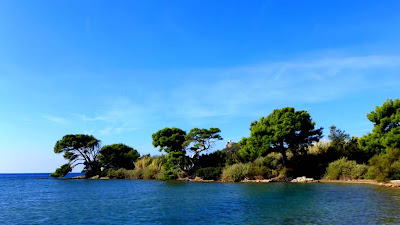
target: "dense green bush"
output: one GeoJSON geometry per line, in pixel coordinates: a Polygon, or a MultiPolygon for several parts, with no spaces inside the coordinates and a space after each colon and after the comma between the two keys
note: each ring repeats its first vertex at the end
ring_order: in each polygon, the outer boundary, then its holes
{"type": "Polygon", "coordinates": [[[223,170],[222,177],[222,181],[235,182],[240,181],[246,178],[251,180],[255,180],[268,179],[279,176],[283,173],[285,174],[287,173],[283,169],[281,161],[282,157],[279,153],[271,153],[264,157],[259,157],[252,162],[244,163],[239,163],[228,166],[223,170]]]}
{"type": "Polygon", "coordinates": [[[378,155],[376,155],[370,159],[370,164],[371,166],[368,172],[367,177],[371,179],[374,179],[378,181],[388,181],[392,179],[396,179],[394,180],[400,179],[400,150],[397,148],[389,148],[386,150],[386,154],[378,155]]]}
{"type": "Polygon", "coordinates": [[[196,171],[196,176],[206,180],[217,180],[220,176],[222,172],[222,168],[220,167],[209,167],[205,168],[201,168],[196,171]]]}
{"type": "Polygon", "coordinates": [[[268,179],[273,177],[277,177],[280,173],[283,167],[282,166],[282,155],[278,153],[271,153],[264,157],[259,157],[255,160],[252,162],[247,163],[248,167],[248,170],[246,174],[246,178],[259,180],[260,179],[268,179]]]}
{"type": "Polygon", "coordinates": [[[253,162],[255,166],[265,166],[273,170],[278,170],[282,168],[282,155],[279,153],[277,153],[273,152],[264,157],[259,157],[253,162]]]}
{"type": "Polygon", "coordinates": [[[245,178],[248,171],[248,164],[238,163],[239,164],[234,164],[230,166],[225,167],[222,173],[222,175],[221,180],[227,182],[237,182],[242,180],[245,178]]]}
{"type": "Polygon", "coordinates": [[[164,172],[163,179],[168,180],[176,179],[178,178],[182,178],[187,175],[186,174],[184,170],[183,170],[188,163],[187,158],[187,157],[184,152],[169,152],[163,159],[163,164],[164,172]]]}
{"type": "Polygon", "coordinates": [[[260,180],[264,179],[271,178],[273,177],[272,172],[272,170],[265,166],[255,166],[254,164],[250,163],[248,165],[248,169],[246,174],[246,178],[252,180],[260,180]]]}
{"type": "Polygon", "coordinates": [[[368,170],[368,166],[363,164],[357,164],[356,161],[350,160],[346,158],[342,158],[340,159],[335,161],[329,164],[325,176],[326,179],[337,180],[359,179],[363,179],[366,174],[368,170]]]}
{"type": "Polygon", "coordinates": [[[103,171],[102,174],[110,178],[123,179],[133,179],[134,177],[134,170],[127,170],[123,168],[121,168],[117,170],[110,168],[103,171]]]}

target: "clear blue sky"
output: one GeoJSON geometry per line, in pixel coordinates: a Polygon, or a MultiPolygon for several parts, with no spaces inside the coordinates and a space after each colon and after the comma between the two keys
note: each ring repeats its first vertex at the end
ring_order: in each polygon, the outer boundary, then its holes
{"type": "Polygon", "coordinates": [[[238,141],[249,134],[249,123],[271,113],[273,109],[289,106],[308,111],[317,125],[325,128],[325,136],[333,124],[354,136],[362,136],[373,128],[365,115],[388,98],[399,98],[400,91],[400,1],[189,1],[29,1],[1,0],[0,8],[0,173],[21,172],[52,172],[64,162],[62,155],[53,154],[54,143],[66,134],[91,133],[105,144],[124,143],[136,148],[140,153],[160,154],[152,146],[151,134],[162,128],[175,126],[188,131],[194,127],[204,128],[217,127],[221,129],[224,140],[215,147],[220,149],[227,140],[238,141]]]}

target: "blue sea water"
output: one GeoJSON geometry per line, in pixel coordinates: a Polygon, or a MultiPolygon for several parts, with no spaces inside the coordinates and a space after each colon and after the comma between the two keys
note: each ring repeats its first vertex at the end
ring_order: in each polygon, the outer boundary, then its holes
{"type": "Polygon", "coordinates": [[[77,180],[49,178],[49,174],[0,174],[0,224],[400,224],[400,191],[379,186],[359,184],[337,184],[315,183],[302,184],[286,183],[205,183],[134,180],[77,180]]]}

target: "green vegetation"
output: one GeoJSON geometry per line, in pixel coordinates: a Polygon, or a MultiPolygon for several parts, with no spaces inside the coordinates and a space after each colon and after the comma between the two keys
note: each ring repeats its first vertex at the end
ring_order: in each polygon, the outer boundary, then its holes
{"type": "Polygon", "coordinates": [[[62,165],[59,169],[58,167],[55,172],[50,175],[50,176],[55,177],[63,177],[67,175],[68,173],[72,171],[71,165],[67,163],[67,164],[62,165]]]}
{"type": "Polygon", "coordinates": [[[211,128],[207,129],[193,128],[189,133],[179,128],[164,128],[152,134],[153,146],[165,155],[157,156],[145,155],[141,157],[138,151],[133,148],[123,144],[117,144],[107,145],[100,149],[100,141],[92,136],[83,134],[67,135],[57,142],[54,148],[54,153],[61,153],[68,162],[56,170],[51,176],[62,177],[69,173],[76,165],[83,165],[85,177],[106,177],[118,179],[162,179],[167,180],[181,178],[192,178],[199,177],[205,180],[220,180],[230,182],[241,181],[245,179],[258,180],[276,178],[286,178],[304,176],[316,179],[374,179],[378,181],[387,181],[400,178],[400,99],[393,100],[389,99],[366,116],[374,125],[372,132],[360,138],[352,137],[344,131],[332,125],[327,140],[322,140],[322,128],[315,128],[315,123],[307,111],[297,111],[291,107],[276,109],[269,115],[251,123],[250,128],[250,136],[242,139],[239,143],[229,141],[223,150],[212,151],[215,143],[222,140],[220,128],[211,128]]]}
{"type": "Polygon", "coordinates": [[[396,180],[400,180],[400,150],[397,148],[388,148],[386,152],[386,154],[376,155],[370,159],[370,164],[371,166],[368,172],[368,177],[372,179],[374,179],[378,181],[387,181],[392,179],[396,180]]]}
{"type": "Polygon", "coordinates": [[[285,166],[287,162],[287,151],[290,151],[293,155],[303,151],[314,142],[318,141],[322,136],[322,128],[315,129],[315,122],[312,122],[311,117],[306,111],[295,111],[295,108],[289,107],[280,109],[276,109],[266,118],[262,117],[259,121],[252,122],[250,126],[251,136],[248,138],[244,138],[239,142],[240,148],[239,152],[242,157],[246,159],[253,160],[260,156],[264,156],[271,152],[279,152],[282,156],[282,164],[285,166]]]}
{"type": "Polygon", "coordinates": [[[120,168],[116,170],[112,168],[111,168],[104,170],[103,173],[106,177],[120,179],[134,179],[134,170],[129,170],[122,168],[120,168]]]}
{"type": "Polygon", "coordinates": [[[186,162],[187,157],[185,156],[184,152],[170,152],[165,156],[164,165],[163,163],[164,169],[164,174],[163,179],[169,180],[172,179],[181,178],[186,175],[185,174],[185,165],[187,165],[187,160],[186,162]]]}
{"type": "Polygon", "coordinates": [[[161,130],[160,130],[152,135],[153,142],[153,146],[156,147],[160,147],[159,152],[163,151],[167,153],[174,152],[185,152],[184,145],[184,144],[186,140],[186,132],[178,128],[173,127],[175,128],[165,128],[161,130]]]}
{"type": "Polygon", "coordinates": [[[393,100],[389,99],[384,102],[382,106],[377,106],[374,111],[370,112],[367,117],[374,125],[372,132],[367,134],[362,137],[359,141],[360,148],[368,154],[370,158],[377,154],[385,153],[387,148],[400,148],[400,99],[393,100]]]}
{"type": "Polygon", "coordinates": [[[340,159],[335,161],[329,164],[325,177],[326,179],[339,180],[344,180],[363,179],[366,174],[368,170],[368,166],[363,164],[359,164],[358,165],[356,161],[349,160],[346,158],[342,158],[340,159]]]}
{"type": "Polygon", "coordinates": [[[99,159],[102,166],[106,168],[111,168],[115,169],[119,168],[130,169],[134,169],[134,163],[140,156],[140,154],[134,149],[133,148],[123,144],[114,144],[110,145],[107,145],[103,147],[100,151],[99,159]]]}
{"type": "Polygon", "coordinates": [[[208,167],[204,168],[201,168],[196,171],[196,176],[206,180],[216,180],[220,177],[222,172],[222,168],[220,167],[208,167]]]}
{"type": "Polygon", "coordinates": [[[162,161],[163,161],[162,157],[153,157],[146,155],[141,158],[135,162],[134,178],[137,179],[162,179],[164,175],[164,171],[162,161]]]}
{"type": "Polygon", "coordinates": [[[230,166],[225,167],[222,173],[222,177],[221,180],[225,182],[237,182],[242,180],[245,178],[248,171],[248,165],[243,163],[237,163],[239,164],[234,164],[230,166]]]}
{"type": "Polygon", "coordinates": [[[67,174],[66,171],[70,172],[75,166],[80,165],[84,165],[84,171],[86,176],[89,177],[97,175],[100,170],[100,164],[98,160],[99,149],[100,145],[100,140],[96,139],[91,135],[78,134],[76,135],[65,135],[61,140],[57,141],[53,151],[58,154],[63,153],[64,158],[68,160],[69,167],[65,165],[61,168],[57,169],[53,176],[63,177],[67,174]],[[70,166],[71,170],[68,170],[70,166]]]}
{"type": "Polygon", "coordinates": [[[193,153],[190,157],[191,164],[191,168],[195,167],[196,162],[198,161],[199,155],[202,152],[210,150],[216,141],[222,140],[222,136],[221,138],[220,133],[221,132],[219,128],[201,129],[197,128],[193,128],[186,137],[186,142],[185,140],[184,146],[188,146],[193,145],[188,149],[193,153]]]}
{"type": "Polygon", "coordinates": [[[185,145],[186,139],[186,132],[178,128],[165,128],[157,132],[152,135],[153,143],[153,147],[160,147],[159,151],[165,151],[167,154],[164,161],[163,166],[164,172],[163,179],[175,179],[183,175],[185,169],[187,165],[187,161],[185,145]]]}

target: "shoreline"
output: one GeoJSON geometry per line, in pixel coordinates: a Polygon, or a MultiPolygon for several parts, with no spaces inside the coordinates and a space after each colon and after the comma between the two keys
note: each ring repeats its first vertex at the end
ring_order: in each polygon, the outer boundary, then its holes
{"type": "Polygon", "coordinates": [[[352,184],[369,184],[379,186],[389,187],[391,188],[400,189],[400,180],[392,180],[388,182],[380,182],[373,180],[327,180],[323,179],[318,181],[321,183],[333,183],[352,184]]]}
{"type": "MultiPolygon", "coordinates": [[[[281,182],[272,181],[265,179],[267,180],[243,180],[235,183],[327,183],[348,184],[369,184],[383,187],[387,187],[391,188],[398,189],[400,190],[400,180],[393,180],[389,182],[380,182],[373,180],[327,180],[325,179],[317,180],[302,182],[289,182],[285,181],[281,182]]],[[[177,181],[196,182],[203,182],[207,183],[212,182],[227,183],[231,183],[229,182],[224,182],[220,180],[212,180],[192,179],[185,178],[181,179],[177,179],[177,181]]],[[[236,182],[231,182],[234,183],[236,182]]]]}
{"type": "MultiPolygon", "coordinates": [[[[246,180],[248,179],[240,181],[235,183],[326,183],[349,184],[367,184],[386,187],[397,189],[400,189],[400,180],[392,180],[388,182],[380,182],[373,180],[329,180],[325,179],[308,181],[302,182],[278,181],[272,181],[267,179],[263,180],[246,180]]],[[[205,180],[197,178],[192,179],[188,178],[179,178],[174,181],[192,182],[213,183],[211,182],[224,183],[231,183],[229,182],[224,182],[220,180],[205,180]]],[[[104,177],[88,178],[84,178],[84,176],[79,176],[75,177],[67,178],[72,180],[77,179],[100,180],[114,180],[114,178],[104,177]]],[[[144,180],[142,179],[125,179],[128,180],[144,180]]],[[[156,179],[152,179],[150,180],[154,180],[156,179]]],[[[234,183],[236,182],[231,182],[234,183]]]]}

